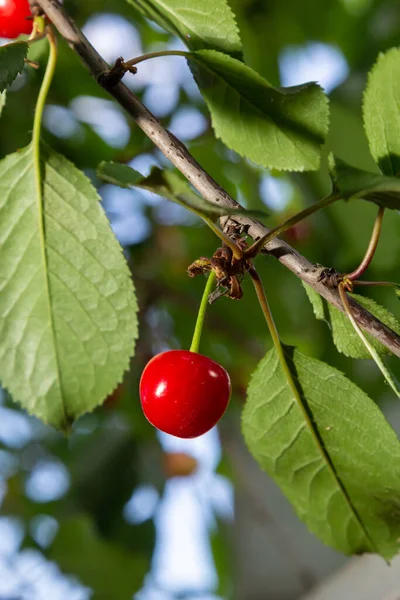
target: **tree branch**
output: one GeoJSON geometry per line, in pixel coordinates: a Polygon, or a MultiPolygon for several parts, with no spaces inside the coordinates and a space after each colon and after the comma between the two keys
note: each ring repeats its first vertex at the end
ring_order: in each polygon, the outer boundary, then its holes
{"type": "MultiPolygon", "coordinates": [[[[212,203],[231,208],[240,206],[199,164],[191,155],[185,145],[162,126],[133,93],[121,82],[113,86],[108,85],[105,75],[110,70],[109,66],[85,37],[57,0],[31,0],[32,4],[40,6],[69,45],[79,56],[92,75],[131,116],[142,130],[171,162],[188,180],[206,200],[212,203]]],[[[319,279],[321,272],[325,269],[321,266],[313,264],[282,240],[275,238],[266,245],[265,249],[299,278],[312,287],[330,303],[343,312],[343,307],[337,290],[329,287],[319,279]]],[[[400,358],[400,336],[352,300],[351,304],[353,313],[360,326],[400,358]]],[[[255,220],[242,215],[224,219],[226,223],[232,221],[248,227],[248,234],[255,240],[266,234],[269,229],[255,220]]]]}

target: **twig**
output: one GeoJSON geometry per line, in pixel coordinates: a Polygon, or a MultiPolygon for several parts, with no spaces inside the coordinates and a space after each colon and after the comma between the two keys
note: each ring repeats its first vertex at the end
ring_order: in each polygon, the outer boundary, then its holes
{"type": "MultiPolygon", "coordinates": [[[[70,46],[80,57],[82,61],[99,84],[103,86],[132,117],[136,123],[178,170],[183,174],[205,199],[220,206],[235,208],[240,206],[199,164],[191,155],[183,143],[165,129],[132,92],[121,82],[113,86],[107,85],[107,74],[110,70],[109,66],[88,41],[57,0],[34,0],[40,6],[70,46]]],[[[343,312],[344,310],[337,290],[329,288],[318,279],[324,268],[313,264],[282,240],[275,238],[265,246],[266,250],[299,278],[312,287],[329,302],[343,312]]],[[[400,336],[352,300],[352,311],[360,326],[400,358],[400,336]]],[[[229,222],[247,226],[248,235],[256,240],[267,234],[270,230],[257,221],[248,217],[236,216],[224,219],[225,224],[229,222]]]]}

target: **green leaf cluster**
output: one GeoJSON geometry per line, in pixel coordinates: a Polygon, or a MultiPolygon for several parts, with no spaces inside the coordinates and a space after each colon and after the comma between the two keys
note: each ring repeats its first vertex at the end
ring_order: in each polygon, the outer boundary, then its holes
{"type": "Polygon", "coordinates": [[[339,192],[344,199],[359,198],[373,202],[383,207],[396,210],[400,210],[400,181],[398,177],[400,173],[400,87],[398,83],[400,72],[400,48],[392,48],[388,52],[380,54],[376,63],[369,74],[368,82],[364,95],[363,112],[364,126],[368,141],[371,154],[383,174],[371,173],[351,166],[341,159],[330,157],[330,171],[335,190],[339,192]]]}
{"type": "MultiPolygon", "coordinates": [[[[399,551],[398,513],[400,480],[397,466],[400,456],[399,440],[374,402],[363,392],[335,369],[319,361],[305,356],[296,349],[285,347],[284,352],[289,375],[276,349],[269,351],[257,368],[250,383],[246,405],[243,412],[243,432],[250,450],[262,468],[274,478],[293,505],[298,515],[323,542],[347,554],[377,552],[388,560],[399,551]],[[296,385],[297,394],[293,393],[292,382],[296,385]]],[[[341,159],[330,157],[330,169],[335,193],[346,199],[361,198],[385,208],[400,210],[399,158],[400,154],[400,91],[397,74],[400,68],[400,54],[398,49],[393,49],[380,56],[370,75],[364,97],[364,125],[372,155],[383,174],[371,173],[351,166],[341,159]]],[[[305,285],[306,292],[313,306],[316,318],[328,322],[336,348],[348,357],[368,359],[373,358],[398,397],[399,395],[396,379],[380,358],[388,350],[370,335],[363,336],[345,314],[323,300],[317,292],[305,285]]],[[[358,303],[396,332],[400,334],[400,324],[390,312],[369,298],[350,294],[358,303]]]]}
{"type": "Polygon", "coordinates": [[[190,50],[216,49],[237,59],[242,60],[242,45],[237,24],[233,13],[226,0],[203,0],[199,2],[195,0],[127,0],[144,15],[155,22],[164,29],[180,38],[190,50]]]}
{"type": "MultiPolygon", "coordinates": [[[[43,146],[40,159],[41,187],[38,191],[34,157],[30,146],[6,157],[0,164],[0,379],[18,403],[45,422],[67,430],[75,418],[99,405],[116,386],[129,364],[137,335],[136,302],[129,269],[102,210],[97,193],[84,174],[60,154],[43,146]]],[[[399,442],[373,400],[335,369],[286,346],[286,358],[298,388],[300,403],[294,397],[274,350],[264,357],[252,378],[243,415],[243,431],[250,450],[262,467],[276,480],[310,529],[324,542],[345,553],[377,552],[389,560],[399,549],[399,442]]],[[[251,162],[270,168],[294,171],[317,170],[328,127],[328,100],[315,82],[287,89],[272,86],[266,65],[279,62],[269,48],[281,48],[291,40],[306,10],[298,3],[291,5],[290,33],[286,39],[268,29],[273,13],[248,20],[246,57],[250,65],[259,67],[253,31],[269,31],[267,57],[263,40],[259,73],[246,64],[236,19],[225,0],[129,0],[123,15],[128,16],[132,6],[187,45],[186,58],[210,112],[216,138],[249,161],[226,160],[220,146],[209,134],[191,149],[201,163],[218,173],[218,180],[259,204],[260,173],[251,162]]],[[[132,535],[141,548],[153,540],[146,528],[144,540],[129,531],[121,513],[135,486],[129,476],[129,466],[152,462],[145,442],[139,459],[129,443],[114,455],[112,438],[107,437],[95,447],[81,482],[74,481],[73,491],[60,510],[61,529],[48,554],[67,572],[76,574],[95,590],[95,597],[124,598],[138,591],[151,561],[127,550],[125,542],[132,535]],[[109,458],[107,467],[94,463],[103,456],[109,458]]],[[[399,163],[399,50],[395,48],[380,56],[370,76],[364,99],[364,124],[372,155],[383,174],[370,173],[336,158],[331,160],[335,191],[345,199],[360,198],[396,211],[400,209],[399,163]]],[[[142,287],[144,315],[172,321],[160,334],[159,344],[182,347],[190,337],[196,302],[181,278],[188,256],[204,254],[205,237],[201,228],[186,231],[165,230],[151,214],[148,219],[154,230],[154,249],[144,257],[143,247],[129,249],[142,287]]],[[[83,168],[94,167],[99,155],[106,159],[98,172],[103,181],[130,188],[135,186],[165,196],[207,220],[242,211],[228,210],[203,200],[177,172],[154,168],[148,178],[114,161],[144,151],[143,139],[135,128],[125,151],[119,154],[85,124],[80,123],[82,135],[52,142],[83,168]]],[[[217,316],[202,340],[205,354],[223,350],[237,390],[245,387],[252,362],[263,347],[262,324],[246,295],[239,310],[228,303],[213,307],[217,316]]],[[[91,415],[107,433],[131,429],[136,440],[155,439],[154,433],[138,412],[137,383],[143,363],[155,346],[145,339],[131,378],[119,421],[91,415]]],[[[337,350],[349,357],[370,358],[347,318],[316,295],[311,298],[317,318],[329,321],[337,350]]],[[[76,61],[61,47],[62,69],[52,103],[68,102],[79,95],[97,95],[95,83],[81,77],[76,61]]],[[[5,102],[5,90],[23,69],[28,44],[21,42],[0,47],[0,111],[5,102]]],[[[307,339],[307,312],[300,299],[295,311],[278,311],[277,318],[284,334],[307,339]]],[[[76,448],[77,471],[90,451],[78,433],[69,447],[49,443],[46,452],[59,452],[67,461],[76,448]]],[[[363,306],[397,332],[400,327],[393,314],[369,299],[354,296],[363,306]]],[[[269,263],[265,273],[279,280],[291,304],[296,291],[292,282],[269,263]]],[[[29,96],[28,86],[14,112],[26,135],[25,95],[29,96]]],[[[12,480],[7,495],[7,511],[18,513],[12,480]]],[[[77,8],[84,21],[97,6],[90,1],[77,8]]],[[[28,503],[19,511],[28,519],[41,508],[28,503]]],[[[323,226],[315,235],[315,252],[321,239],[333,237],[323,226]]],[[[236,2],[237,15],[249,10],[248,3],[236,2]]],[[[282,297],[272,288],[273,302],[283,304],[282,297]]],[[[259,218],[266,214],[255,209],[245,214],[259,218]]],[[[387,350],[369,338],[380,355],[387,350]]],[[[150,42],[159,43],[159,31],[150,42]]]]}
{"type": "Polygon", "coordinates": [[[267,213],[263,211],[224,207],[213,204],[194,192],[187,180],[177,171],[162,170],[157,167],[153,167],[149,175],[145,177],[127,165],[111,162],[103,162],[99,165],[97,173],[100,178],[106,182],[126,188],[140,188],[162,196],[184,207],[201,218],[215,220],[226,215],[243,214],[257,218],[267,218],[267,213]]]}
{"type": "Polygon", "coordinates": [[[242,61],[242,47],[234,17],[225,0],[216,3],[209,0],[183,2],[178,0],[169,3],[159,0],[129,0],[140,12],[171,33],[178,35],[191,51],[187,56],[191,70],[210,111],[212,123],[215,133],[230,149],[264,167],[292,171],[315,170],[319,168],[321,148],[328,132],[328,100],[320,87],[315,83],[289,88],[275,88],[242,61]]]}

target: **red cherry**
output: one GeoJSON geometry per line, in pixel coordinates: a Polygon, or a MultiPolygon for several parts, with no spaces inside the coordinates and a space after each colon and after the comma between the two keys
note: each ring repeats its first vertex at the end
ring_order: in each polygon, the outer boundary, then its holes
{"type": "Polygon", "coordinates": [[[144,369],[140,383],[140,396],[143,412],[150,423],[163,432],[182,438],[194,438],[207,432],[220,420],[228,405],[231,392],[231,387],[228,373],[217,363],[203,355],[185,350],[172,350],[160,354],[151,359],[144,369]]]}
{"type": "Polygon", "coordinates": [[[33,21],[28,0],[0,0],[0,37],[11,38],[15,38],[22,34],[31,34],[33,26],[33,21]]]}

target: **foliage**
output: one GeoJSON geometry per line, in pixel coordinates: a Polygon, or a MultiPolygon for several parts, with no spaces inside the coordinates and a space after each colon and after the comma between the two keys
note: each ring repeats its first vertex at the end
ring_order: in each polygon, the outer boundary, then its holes
{"type": "Polygon", "coordinates": [[[331,175],[335,186],[338,190],[341,196],[346,199],[355,198],[359,198],[370,201],[386,208],[399,210],[400,206],[400,182],[398,178],[366,172],[348,165],[343,160],[331,158],[331,175]]]}
{"type": "Polygon", "coordinates": [[[84,175],[62,156],[45,148],[42,154],[43,200],[35,188],[34,148],[30,147],[6,157],[0,165],[1,186],[4,200],[1,207],[2,271],[1,317],[2,329],[1,365],[0,370],[2,383],[27,410],[50,424],[65,430],[79,416],[97,406],[115,388],[128,364],[137,330],[136,307],[131,280],[124,259],[102,211],[96,192],[84,175]]]}
{"type": "Polygon", "coordinates": [[[366,131],[372,156],[385,174],[395,176],[400,173],[400,143],[398,134],[400,130],[400,119],[398,107],[398,98],[397,77],[400,67],[400,48],[393,48],[384,54],[380,54],[377,61],[369,75],[368,85],[364,97],[363,112],[366,131]],[[381,114],[385,115],[382,120],[381,114]]]}
{"type": "MultiPolygon", "coordinates": [[[[288,231],[286,239],[312,260],[349,273],[358,265],[368,244],[377,205],[387,208],[380,243],[368,272],[368,280],[391,281],[397,278],[400,252],[399,121],[399,51],[395,33],[380,38],[371,34],[376,16],[373,3],[357,16],[350,14],[344,4],[330,1],[328,8],[315,0],[265,3],[213,1],[116,0],[111,9],[134,25],[147,52],[171,49],[177,38],[186,45],[185,57],[153,59],[180,62],[171,79],[177,78],[175,105],[153,100],[152,110],[175,133],[174,117],[191,107],[205,124],[203,132],[187,145],[195,159],[228,193],[245,205],[245,209],[226,209],[206,201],[161,155],[139,129],[124,116],[103,90],[86,72],[66,44],[60,43],[57,69],[48,95],[40,148],[31,143],[32,119],[47,60],[47,41],[19,42],[0,46],[1,161],[0,166],[0,309],[1,313],[0,380],[9,395],[5,401],[17,415],[13,401],[43,421],[71,433],[69,440],[28,418],[34,432],[29,443],[7,449],[24,465],[9,473],[3,512],[30,521],[46,512],[60,523],[54,542],[41,549],[64,570],[95,590],[93,598],[128,597],[143,587],[154,547],[154,521],[127,525],[122,512],[133,491],[143,482],[161,493],[165,482],[159,440],[139,411],[138,379],[149,357],[166,348],[189,347],[197,307],[204,281],[185,279],[185,269],[196,257],[212,257],[219,242],[203,224],[188,218],[182,207],[209,222],[231,214],[254,216],[272,227],[332,192],[348,202],[339,202],[288,231]],[[279,85],[277,67],[284,48],[316,39],[339,45],[351,69],[348,81],[328,97],[317,83],[302,82],[288,88],[279,85]],[[65,463],[71,475],[71,488],[64,498],[42,505],[25,495],[25,467],[34,469],[44,455],[65,463]],[[290,190],[284,210],[279,210],[261,190],[271,180],[290,190]],[[128,132],[124,143],[106,127],[108,118],[128,132]],[[149,195],[150,191],[181,205],[177,208],[149,195]],[[98,109],[79,110],[88,99],[96,100],[98,109]],[[23,65],[29,48],[29,59],[38,62],[38,70],[23,65]],[[105,214],[124,243],[124,253],[115,238],[105,214]],[[186,61],[200,92],[195,91],[185,67],[186,61]],[[143,163],[157,166],[141,174],[143,163]],[[364,93],[359,82],[369,74],[364,93]],[[139,340],[136,312],[140,306],[139,340]],[[115,192],[114,183],[127,189],[115,192]]],[[[221,427],[224,467],[233,481],[240,481],[240,460],[227,465],[245,395],[242,424],[245,441],[261,468],[275,479],[301,518],[323,542],[344,553],[376,552],[388,560],[398,552],[399,441],[380,408],[381,400],[395,400],[346,316],[306,287],[315,316],[297,280],[271,257],[256,260],[284,345],[287,372],[270,342],[247,275],[243,281],[244,297],[238,304],[221,297],[210,309],[200,351],[224,364],[232,378],[233,400],[221,427]]],[[[367,296],[352,297],[394,331],[400,333],[397,298],[388,287],[370,287],[367,296]]],[[[174,81],[153,88],[158,72],[151,61],[125,80],[146,104],[174,81]]],[[[223,581],[240,578],[220,548],[240,554],[240,544],[223,543],[223,523],[212,534],[223,581]]],[[[105,7],[96,0],[64,4],[79,25],[105,7]]],[[[388,354],[386,347],[367,335],[378,355],[388,354]]],[[[400,373],[397,359],[387,355],[386,361],[397,377],[400,373]]],[[[39,545],[28,527],[24,541],[27,546],[39,545]]]]}
{"type": "MultiPolygon", "coordinates": [[[[369,359],[370,355],[354,331],[352,326],[347,316],[332,305],[325,302],[318,293],[304,283],[304,285],[308,296],[313,307],[316,318],[322,320],[326,320],[331,330],[333,341],[338,351],[349,357],[357,359],[369,359]],[[325,316],[327,311],[327,319],[325,316]]],[[[400,334],[400,325],[394,315],[371,299],[357,294],[353,294],[350,296],[386,325],[395,331],[400,334]]],[[[380,355],[384,355],[388,353],[387,348],[369,334],[367,334],[367,338],[380,355]]]]}
{"type": "Polygon", "coordinates": [[[11,85],[19,73],[22,73],[24,66],[24,59],[26,58],[28,51],[28,44],[25,42],[14,42],[16,43],[7,44],[1,47],[0,48],[0,93],[4,91],[7,87],[11,85]]]}
{"type": "Polygon", "coordinates": [[[397,513],[392,511],[397,497],[399,483],[395,466],[399,458],[400,450],[397,437],[372,400],[339,372],[327,365],[290,348],[286,348],[289,363],[300,391],[302,403],[297,405],[274,350],[269,351],[259,365],[252,378],[243,415],[243,431],[249,448],[258,461],[277,481],[294,506],[299,516],[324,542],[345,553],[377,552],[388,559],[397,553],[399,545],[397,513]],[[365,434],[364,422],[368,422],[368,438],[365,434]],[[358,423],[361,411],[363,415],[363,424],[358,423]],[[380,451],[386,454],[380,458],[380,451]]]}
{"type": "Polygon", "coordinates": [[[192,50],[217,49],[240,60],[242,56],[242,46],[235,17],[228,3],[222,0],[215,4],[212,0],[204,0],[200,3],[195,0],[174,0],[167,3],[157,0],[128,0],[133,6],[168,32],[177,36],[192,50]]]}
{"type": "Polygon", "coordinates": [[[328,111],[327,100],[319,86],[313,83],[295,87],[275,89],[251,69],[239,61],[214,50],[203,50],[188,56],[192,71],[210,111],[215,134],[230,148],[264,167],[295,171],[316,170],[319,165],[321,147],[326,137],[328,125],[328,111]]]}
{"type": "Polygon", "coordinates": [[[138,187],[162,196],[181,205],[195,214],[203,218],[214,220],[224,216],[238,214],[244,214],[258,218],[265,218],[267,215],[266,211],[229,208],[212,204],[194,192],[187,181],[178,173],[153,167],[149,175],[145,177],[133,169],[126,165],[118,163],[108,162],[101,162],[97,172],[98,176],[106,182],[126,188],[138,187]]]}

